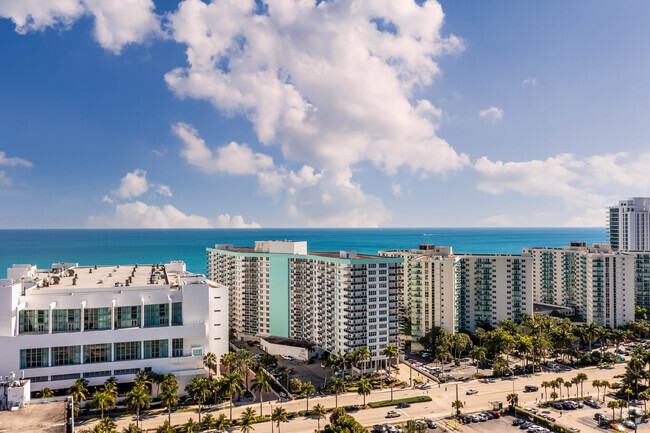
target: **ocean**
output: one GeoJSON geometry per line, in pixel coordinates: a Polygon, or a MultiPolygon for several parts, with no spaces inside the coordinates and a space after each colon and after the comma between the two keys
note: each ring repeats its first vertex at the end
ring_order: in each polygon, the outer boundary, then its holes
{"type": "Polygon", "coordinates": [[[607,242],[606,228],[381,228],[377,229],[158,229],[99,230],[83,229],[0,230],[0,278],[6,277],[6,268],[19,263],[35,264],[40,268],[47,268],[57,262],[77,262],[81,265],[102,265],[144,263],[163,263],[172,260],[184,260],[189,271],[203,273],[206,267],[206,248],[218,243],[231,243],[237,246],[253,246],[255,240],[282,240],[307,241],[309,251],[326,251],[355,250],[361,253],[375,254],[381,249],[406,249],[415,248],[422,243],[430,243],[452,247],[456,253],[520,253],[523,247],[560,247],[574,241],[584,241],[589,244],[607,242]]]}

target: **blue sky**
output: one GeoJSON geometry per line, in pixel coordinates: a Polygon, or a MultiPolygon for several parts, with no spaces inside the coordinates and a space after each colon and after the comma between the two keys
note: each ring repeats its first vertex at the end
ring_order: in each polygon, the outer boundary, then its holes
{"type": "Polygon", "coordinates": [[[641,1],[615,3],[602,1],[542,2],[446,0],[439,3],[385,0],[321,3],[269,0],[263,10],[252,0],[202,2],[135,0],[128,8],[112,2],[69,0],[42,4],[9,0],[0,4],[0,184],[1,228],[116,227],[473,226],[603,226],[605,206],[632,195],[650,195],[650,54],[649,3],[641,1]],[[375,28],[377,17],[394,26],[375,28]]]}

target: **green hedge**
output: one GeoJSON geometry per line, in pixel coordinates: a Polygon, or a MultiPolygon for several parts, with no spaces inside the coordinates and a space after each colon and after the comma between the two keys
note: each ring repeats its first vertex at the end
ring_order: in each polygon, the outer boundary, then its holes
{"type": "Polygon", "coordinates": [[[428,396],[415,396],[417,397],[404,398],[402,399],[388,400],[368,403],[368,406],[372,408],[378,408],[392,406],[396,405],[400,403],[414,403],[427,402],[432,401],[432,398],[428,396]]]}

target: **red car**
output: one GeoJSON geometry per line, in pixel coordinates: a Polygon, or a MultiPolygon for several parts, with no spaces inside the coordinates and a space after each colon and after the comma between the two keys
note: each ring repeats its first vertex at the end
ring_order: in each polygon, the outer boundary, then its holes
{"type": "Polygon", "coordinates": [[[500,418],[500,414],[501,415],[498,411],[489,411],[493,416],[496,419],[500,418]]]}

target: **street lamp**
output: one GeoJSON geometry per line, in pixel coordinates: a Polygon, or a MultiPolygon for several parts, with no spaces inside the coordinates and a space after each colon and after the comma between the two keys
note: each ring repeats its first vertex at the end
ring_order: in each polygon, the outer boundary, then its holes
{"type": "MultiPolygon", "coordinates": [[[[506,368],[510,373],[512,376],[511,381],[512,379],[512,394],[515,394],[514,381],[515,383],[515,376],[514,372],[510,367],[506,366],[506,368]]],[[[518,402],[514,402],[513,405],[514,415],[516,419],[516,403],[518,402]]]]}

